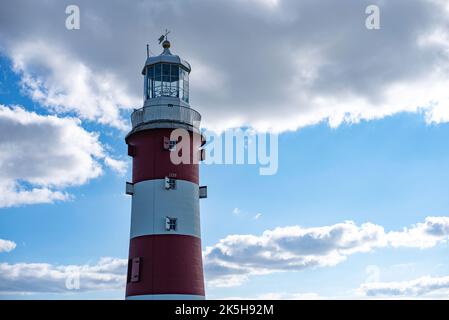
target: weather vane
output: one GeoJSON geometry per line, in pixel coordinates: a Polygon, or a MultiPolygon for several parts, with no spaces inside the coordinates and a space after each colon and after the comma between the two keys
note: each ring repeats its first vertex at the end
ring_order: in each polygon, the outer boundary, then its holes
{"type": "Polygon", "coordinates": [[[159,42],[160,45],[164,40],[168,40],[167,37],[167,36],[170,32],[170,31],[166,29],[165,32],[165,34],[161,35],[158,40],[159,42]]]}

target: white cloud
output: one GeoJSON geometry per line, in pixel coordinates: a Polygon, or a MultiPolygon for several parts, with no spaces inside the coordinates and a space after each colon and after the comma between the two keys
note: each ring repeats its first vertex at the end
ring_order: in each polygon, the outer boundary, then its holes
{"type": "Polygon", "coordinates": [[[66,201],[71,199],[71,197],[68,193],[59,191],[55,191],[45,187],[39,187],[28,190],[21,186],[17,183],[12,181],[8,182],[4,181],[0,185],[0,207],[8,207],[20,205],[27,205],[48,203],[52,203],[56,201],[66,201]]]}
{"type": "Polygon", "coordinates": [[[127,259],[105,258],[101,258],[99,262],[93,265],[55,265],[44,263],[20,263],[14,264],[4,263],[0,263],[0,294],[50,293],[71,293],[91,291],[101,291],[117,289],[124,289],[126,279],[127,259]],[[79,288],[67,286],[67,282],[70,285],[75,277],[79,282],[79,288]]]}
{"type": "Polygon", "coordinates": [[[236,215],[238,215],[242,212],[241,211],[240,209],[236,207],[236,208],[233,209],[232,213],[236,215]]]}
{"type": "Polygon", "coordinates": [[[414,280],[397,282],[382,282],[366,283],[361,285],[358,291],[364,295],[371,297],[394,297],[398,298],[405,297],[436,297],[449,299],[449,276],[437,277],[426,276],[414,280]]]}
{"type": "Polygon", "coordinates": [[[401,231],[397,232],[391,232],[387,235],[389,242],[392,247],[402,247],[425,248],[433,247],[440,242],[449,240],[449,217],[427,217],[423,223],[418,223],[409,228],[405,228],[401,231]]]}
{"type": "Polygon", "coordinates": [[[125,92],[123,83],[113,74],[106,71],[95,72],[88,66],[60,48],[41,41],[29,41],[17,45],[10,49],[15,71],[22,76],[22,86],[32,99],[58,113],[64,113],[73,112],[83,119],[93,120],[122,129],[127,129],[127,124],[120,114],[121,109],[128,109],[140,101],[132,98],[125,92]]]}
{"type": "Polygon", "coordinates": [[[191,87],[191,105],[202,112],[204,123],[211,129],[223,130],[227,127],[246,124],[260,130],[286,131],[326,121],[332,126],[384,117],[403,112],[421,112],[429,123],[448,122],[449,46],[447,28],[448,11],[446,0],[355,1],[342,3],[334,0],[313,1],[275,0],[217,1],[210,3],[202,1],[152,1],[133,6],[114,1],[78,1],[82,14],[82,28],[69,33],[64,27],[64,19],[55,18],[64,14],[63,4],[51,0],[37,6],[31,1],[4,2],[0,10],[0,47],[12,58],[28,92],[35,100],[58,112],[72,111],[87,119],[121,128],[127,126],[119,111],[141,105],[142,81],[140,70],[144,61],[144,44],[149,41],[151,50],[158,54],[155,41],[166,21],[171,20],[172,51],[192,62],[191,87]],[[365,9],[370,3],[380,6],[382,30],[370,31],[365,28],[365,9]],[[131,22],[122,16],[134,16],[131,22]]]}
{"type": "Polygon", "coordinates": [[[81,185],[101,175],[103,171],[100,160],[104,159],[105,163],[115,169],[120,167],[120,163],[110,159],[100,142],[97,134],[89,132],[82,128],[79,120],[74,118],[61,118],[54,116],[45,116],[30,112],[20,107],[8,107],[0,105],[0,207],[7,207],[19,205],[42,203],[51,203],[55,201],[69,200],[71,196],[63,190],[67,187],[81,185]]]}
{"type": "Polygon", "coordinates": [[[347,256],[357,252],[367,252],[385,242],[384,231],[382,227],[367,223],[359,227],[349,221],[327,227],[305,228],[298,226],[285,227],[265,231],[261,236],[247,235],[231,235],[221,240],[213,246],[207,247],[204,254],[206,271],[209,285],[214,286],[234,286],[246,281],[250,275],[260,275],[289,270],[301,270],[321,266],[330,266],[335,265],[346,259],[347,256]]]}
{"type": "Polygon", "coordinates": [[[3,252],[9,252],[15,249],[16,247],[16,243],[14,242],[13,241],[0,239],[0,253],[3,252]]]}
{"type": "Polygon", "coordinates": [[[258,220],[262,215],[261,213],[257,213],[253,218],[254,220],[258,220]]]}
{"type": "MultiPolygon", "coordinates": [[[[124,290],[126,278],[127,259],[109,258],[101,258],[98,263],[94,264],[76,265],[54,265],[46,263],[20,263],[14,264],[4,263],[0,263],[0,294],[24,294],[47,293],[72,293],[92,291],[102,291],[118,289],[124,290]],[[75,278],[79,279],[79,288],[67,288],[67,282],[71,284],[75,278]]],[[[320,299],[322,297],[314,293],[273,293],[268,293],[260,294],[252,298],[230,297],[226,297],[223,299],[261,299],[265,300],[294,299],[320,299]]]]}
{"type": "Polygon", "coordinates": [[[123,175],[126,173],[128,165],[126,161],[125,161],[114,159],[110,157],[105,157],[104,161],[107,166],[108,166],[119,174],[122,175],[123,175]]]}
{"type": "Polygon", "coordinates": [[[309,268],[333,266],[344,261],[347,257],[356,253],[369,252],[377,248],[386,247],[401,247],[428,248],[447,241],[449,237],[449,217],[427,217],[424,223],[420,223],[399,232],[386,232],[382,226],[368,223],[357,226],[353,221],[348,221],[329,226],[306,228],[298,226],[281,227],[263,232],[261,236],[249,235],[229,235],[214,245],[207,247],[204,253],[206,275],[209,286],[224,287],[235,286],[247,281],[250,276],[268,274],[285,271],[297,271],[309,268]]]}
{"type": "MultiPolygon", "coordinates": [[[[265,231],[261,236],[247,235],[231,235],[221,240],[217,244],[207,247],[203,253],[207,287],[231,287],[240,285],[254,275],[267,275],[275,272],[298,271],[309,268],[333,266],[343,261],[353,254],[373,251],[377,248],[400,247],[429,248],[449,239],[449,217],[427,217],[424,223],[419,223],[400,232],[385,232],[382,226],[368,223],[359,226],[350,221],[329,226],[306,228],[298,226],[283,227],[265,231]],[[411,234],[424,240],[411,242],[403,241],[411,234]]],[[[127,260],[116,258],[104,258],[94,265],[73,265],[61,266],[42,263],[34,263],[0,264],[0,293],[72,292],[65,287],[66,278],[76,274],[80,274],[80,291],[119,289],[124,288],[127,260]]],[[[425,277],[412,281],[384,283],[375,282],[365,283],[357,291],[368,296],[388,295],[397,296],[405,296],[424,295],[428,293],[449,292],[449,277],[434,278],[425,277]]],[[[267,293],[258,295],[254,299],[315,299],[321,297],[313,293],[267,293]]]]}

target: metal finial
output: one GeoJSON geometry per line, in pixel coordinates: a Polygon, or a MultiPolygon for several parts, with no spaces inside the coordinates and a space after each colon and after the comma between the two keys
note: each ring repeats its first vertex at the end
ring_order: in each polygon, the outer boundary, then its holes
{"type": "Polygon", "coordinates": [[[147,58],[149,58],[149,44],[146,45],[147,53],[147,58]]]}
{"type": "Polygon", "coordinates": [[[169,49],[170,47],[170,42],[167,40],[166,40],[162,43],[162,47],[165,49],[169,49]]]}
{"type": "Polygon", "coordinates": [[[158,39],[160,45],[164,40],[167,41],[168,41],[168,37],[167,37],[170,32],[170,31],[166,29],[165,32],[165,34],[161,35],[158,39]]]}
{"type": "Polygon", "coordinates": [[[170,32],[170,31],[166,29],[165,32],[165,40],[169,41],[168,40],[168,37],[167,37],[170,32]]]}

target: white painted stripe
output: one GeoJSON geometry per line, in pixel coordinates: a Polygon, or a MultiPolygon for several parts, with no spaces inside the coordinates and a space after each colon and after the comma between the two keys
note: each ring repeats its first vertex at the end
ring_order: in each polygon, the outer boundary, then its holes
{"type": "Polygon", "coordinates": [[[157,294],[155,295],[142,295],[128,296],[127,295],[126,300],[205,300],[204,296],[197,295],[177,294],[157,294]]]}
{"type": "Polygon", "coordinates": [[[176,189],[170,190],[165,190],[165,183],[164,179],[145,180],[134,185],[134,193],[132,197],[131,238],[144,235],[165,234],[176,234],[200,237],[199,191],[199,187],[197,184],[183,180],[176,180],[176,189]],[[177,231],[167,231],[165,226],[166,216],[177,218],[177,231]]]}

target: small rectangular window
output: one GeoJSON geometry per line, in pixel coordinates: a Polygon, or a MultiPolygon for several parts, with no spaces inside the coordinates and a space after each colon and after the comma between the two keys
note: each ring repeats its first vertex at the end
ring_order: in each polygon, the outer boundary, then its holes
{"type": "Polygon", "coordinates": [[[154,84],[153,94],[153,98],[156,98],[161,96],[162,94],[162,82],[160,81],[155,81],[154,84]]]}
{"type": "Polygon", "coordinates": [[[176,179],[168,177],[165,177],[165,189],[168,190],[176,189],[176,179]]]}
{"type": "Polygon", "coordinates": [[[154,72],[155,79],[160,81],[162,74],[162,68],[161,64],[156,64],[155,67],[155,74],[154,72]]]}
{"type": "Polygon", "coordinates": [[[176,147],[177,141],[173,140],[171,140],[167,137],[164,137],[163,144],[164,151],[165,150],[172,151],[176,151],[176,147]]]}
{"type": "Polygon", "coordinates": [[[176,149],[177,141],[171,140],[169,142],[169,150],[172,151],[176,151],[176,149]]]}
{"type": "Polygon", "coordinates": [[[171,65],[171,81],[177,81],[179,78],[179,67],[176,65],[171,65]]]}
{"type": "Polygon", "coordinates": [[[148,73],[147,75],[150,79],[154,79],[154,66],[150,66],[148,69],[148,73]]]}
{"type": "Polygon", "coordinates": [[[178,88],[180,97],[182,98],[183,84],[183,80],[182,77],[179,81],[178,88]]]}
{"type": "Polygon", "coordinates": [[[163,142],[163,149],[165,150],[169,150],[169,143],[170,139],[168,137],[164,137],[163,142]]]}
{"type": "Polygon", "coordinates": [[[147,94],[148,98],[154,98],[153,88],[154,86],[154,80],[149,78],[148,79],[148,90],[147,94]]]}
{"type": "Polygon", "coordinates": [[[166,231],[176,231],[177,229],[177,218],[169,217],[167,215],[166,220],[166,227],[165,225],[166,231]]]}
{"type": "Polygon", "coordinates": [[[141,258],[139,257],[137,257],[132,259],[131,268],[131,273],[130,282],[139,282],[140,280],[140,270],[141,258]]]}
{"type": "Polygon", "coordinates": [[[170,76],[170,64],[162,64],[162,75],[165,76],[170,76]]]}

